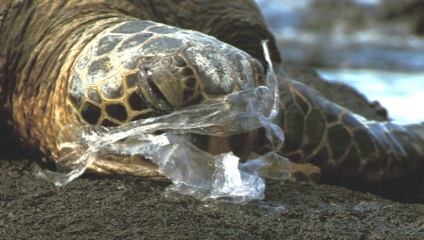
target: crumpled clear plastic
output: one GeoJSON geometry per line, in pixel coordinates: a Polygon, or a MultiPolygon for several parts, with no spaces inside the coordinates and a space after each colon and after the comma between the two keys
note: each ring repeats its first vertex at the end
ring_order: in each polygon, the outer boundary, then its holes
{"type": "Polygon", "coordinates": [[[63,186],[84,173],[85,169],[95,161],[97,156],[108,154],[122,155],[138,154],[142,155],[158,165],[161,173],[173,182],[167,189],[200,199],[217,198],[226,198],[239,203],[246,203],[251,200],[264,198],[265,183],[264,178],[280,179],[284,180],[289,178],[290,162],[276,153],[282,146],[284,137],[282,131],[273,121],[278,111],[278,88],[265,42],[264,49],[269,65],[266,85],[234,93],[219,99],[214,99],[199,105],[192,106],[161,116],[135,121],[116,127],[88,126],[79,127],[69,126],[62,131],[61,152],[68,153],[56,162],[59,172],[41,171],[38,176],[49,180],[58,186],[63,186]],[[265,128],[267,137],[275,150],[243,163],[239,163],[239,158],[231,152],[215,156],[201,150],[184,138],[184,135],[190,133],[223,137],[248,132],[261,127],[265,128]],[[149,134],[158,130],[165,133],[158,135],[149,134]]]}

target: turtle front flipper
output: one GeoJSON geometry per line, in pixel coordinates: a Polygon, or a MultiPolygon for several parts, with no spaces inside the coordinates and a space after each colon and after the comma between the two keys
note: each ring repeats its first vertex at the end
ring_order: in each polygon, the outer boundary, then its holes
{"type": "Polygon", "coordinates": [[[285,141],[281,154],[287,157],[292,161],[302,163],[311,163],[321,168],[323,176],[334,181],[340,179],[357,182],[378,182],[397,178],[413,171],[424,165],[424,123],[408,125],[404,125],[388,122],[377,122],[367,121],[361,117],[327,100],[303,84],[298,82],[280,77],[280,114],[277,121],[285,134],[285,141]]]}
{"type": "Polygon", "coordinates": [[[94,163],[86,168],[90,171],[94,173],[98,173],[107,175],[111,174],[115,175],[125,175],[146,178],[163,181],[169,180],[161,174],[158,169],[158,166],[142,156],[133,154],[135,155],[107,155],[98,157],[94,163]]]}

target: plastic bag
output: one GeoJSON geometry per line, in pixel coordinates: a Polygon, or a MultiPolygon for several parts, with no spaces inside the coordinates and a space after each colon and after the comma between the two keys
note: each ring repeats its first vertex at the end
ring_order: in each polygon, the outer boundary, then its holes
{"type": "Polygon", "coordinates": [[[167,115],[134,121],[117,127],[85,126],[78,128],[71,126],[63,130],[61,148],[62,152],[69,153],[57,161],[59,172],[44,171],[40,173],[41,177],[48,179],[58,186],[63,186],[79,176],[96,160],[96,156],[111,154],[119,155],[140,154],[157,164],[161,173],[172,181],[172,185],[167,189],[201,199],[227,197],[238,203],[246,203],[251,200],[264,198],[265,183],[263,178],[285,179],[289,178],[290,162],[276,153],[281,148],[283,141],[283,134],[281,129],[272,122],[278,111],[278,88],[266,46],[264,42],[265,54],[270,65],[267,75],[267,85],[234,93],[220,99],[216,99],[175,111],[167,115]],[[185,139],[184,135],[190,133],[223,137],[241,133],[245,133],[261,127],[265,128],[267,137],[275,150],[255,159],[239,164],[239,159],[231,152],[215,156],[201,150],[185,139]],[[148,134],[158,130],[165,133],[158,135],[148,134]]]}

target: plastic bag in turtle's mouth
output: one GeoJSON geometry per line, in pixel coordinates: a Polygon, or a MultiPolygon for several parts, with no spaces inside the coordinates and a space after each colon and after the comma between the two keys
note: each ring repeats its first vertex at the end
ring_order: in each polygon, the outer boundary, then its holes
{"type": "Polygon", "coordinates": [[[264,198],[265,183],[263,177],[286,180],[289,176],[290,162],[276,153],[282,147],[283,139],[282,130],[272,122],[278,111],[278,88],[267,49],[264,42],[265,53],[269,66],[266,78],[267,85],[241,91],[197,105],[178,110],[167,115],[134,121],[117,127],[87,126],[76,128],[71,126],[63,130],[74,136],[60,144],[61,149],[69,153],[57,161],[58,169],[72,169],[66,173],[43,171],[38,175],[51,181],[58,186],[63,186],[79,176],[95,161],[97,156],[108,154],[123,155],[138,154],[142,155],[158,165],[160,173],[172,180],[172,185],[168,189],[200,199],[225,197],[240,203],[246,203],[251,200],[264,198]],[[231,152],[215,156],[201,150],[195,146],[179,134],[197,134],[223,137],[248,132],[261,127],[265,128],[267,137],[275,149],[256,159],[251,159],[244,163],[239,163],[239,159],[231,152]],[[160,135],[148,134],[158,130],[163,131],[160,135]]]}

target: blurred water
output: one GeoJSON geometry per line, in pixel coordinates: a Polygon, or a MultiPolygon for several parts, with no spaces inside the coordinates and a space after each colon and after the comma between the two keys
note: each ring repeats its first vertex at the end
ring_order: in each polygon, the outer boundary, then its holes
{"type": "Polygon", "coordinates": [[[319,69],[318,72],[324,79],[331,81],[338,81],[342,80],[366,95],[371,100],[377,100],[389,110],[389,117],[398,122],[407,123],[424,121],[424,110],[422,105],[424,98],[424,73],[412,73],[398,72],[382,71],[371,69],[319,69]]]}
{"type": "MultiPolygon", "coordinates": [[[[262,9],[271,29],[275,34],[285,63],[312,66],[317,67],[322,77],[330,81],[341,81],[351,85],[367,96],[370,101],[377,100],[388,109],[390,118],[402,122],[411,122],[424,121],[424,107],[419,106],[424,102],[424,39],[411,34],[410,29],[402,22],[384,22],[375,17],[381,8],[382,0],[355,0],[357,5],[351,10],[342,9],[342,14],[330,9],[327,17],[325,12],[317,13],[309,7],[315,0],[282,1],[278,0],[256,0],[262,9]],[[351,15],[359,19],[366,19],[360,26],[352,25],[353,20],[343,15],[351,15]],[[312,28],[314,22],[318,22],[318,28],[312,28]]],[[[330,2],[339,0],[326,0],[330,2]]]]}

